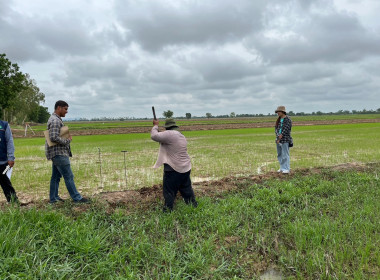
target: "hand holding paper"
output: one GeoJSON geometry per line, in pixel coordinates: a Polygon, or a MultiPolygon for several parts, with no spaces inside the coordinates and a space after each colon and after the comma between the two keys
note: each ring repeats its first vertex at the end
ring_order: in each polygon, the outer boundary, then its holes
{"type": "MultiPolygon", "coordinates": [[[[62,138],[71,140],[72,138],[69,132],[69,130],[68,126],[62,126],[60,132],[60,137],[62,138]]],[[[49,147],[51,147],[57,145],[57,143],[50,140],[49,134],[49,130],[45,130],[44,133],[46,139],[49,147]]]]}

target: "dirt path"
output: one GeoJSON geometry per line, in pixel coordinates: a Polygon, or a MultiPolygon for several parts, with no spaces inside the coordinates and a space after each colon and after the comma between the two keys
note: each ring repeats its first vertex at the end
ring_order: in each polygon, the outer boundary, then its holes
{"type": "MultiPolygon", "coordinates": [[[[260,123],[246,123],[224,124],[200,125],[191,125],[181,126],[181,131],[190,131],[211,130],[230,129],[253,128],[265,128],[274,126],[274,122],[264,122],[260,123]]],[[[102,135],[117,134],[140,133],[149,133],[151,129],[150,127],[126,127],[124,128],[96,129],[80,130],[72,130],[71,133],[73,136],[84,135],[102,135]]],[[[322,121],[293,121],[293,126],[301,126],[324,125],[349,124],[356,123],[380,123],[380,118],[377,119],[366,119],[344,120],[322,121]]],[[[17,138],[24,137],[24,130],[13,129],[12,132],[14,137],[17,138]]],[[[27,135],[27,137],[44,137],[43,132],[39,131],[34,135],[27,135]]]]}
{"type": "MultiPolygon", "coordinates": [[[[257,184],[261,184],[267,180],[276,178],[281,180],[285,180],[297,176],[303,176],[320,173],[325,170],[355,170],[362,171],[371,168],[371,164],[348,163],[331,167],[309,168],[294,170],[291,174],[287,175],[274,172],[270,172],[260,175],[254,175],[243,177],[236,177],[232,176],[224,178],[220,180],[199,182],[192,184],[197,197],[223,197],[226,193],[236,191],[245,188],[250,185],[257,184]]],[[[163,201],[162,190],[162,185],[155,185],[151,187],[145,187],[138,190],[132,190],[109,192],[102,192],[90,198],[104,204],[112,210],[118,207],[122,207],[129,210],[144,209],[148,209],[157,206],[157,201],[163,201]]],[[[35,207],[39,208],[48,206],[48,201],[39,199],[32,195],[24,194],[19,194],[22,207],[30,208],[35,207]]],[[[79,212],[84,211],[90,207],[90,205],[75,205],[74,207],[79,212]]],[[[4,200],[0,205],[0,209],[7,207],[7,204],[4,200]]],[[[64,205],[59,203],[56,205],[60,207],[64,205]]]]}

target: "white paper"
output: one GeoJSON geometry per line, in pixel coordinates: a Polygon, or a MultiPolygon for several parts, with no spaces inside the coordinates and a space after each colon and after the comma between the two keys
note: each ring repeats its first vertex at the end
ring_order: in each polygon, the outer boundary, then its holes
{"type": "Polygon", "coordinates": [[[11,178],[13,168],[10,168],[6,174],[7,175],[10,180],[11,178]]]}

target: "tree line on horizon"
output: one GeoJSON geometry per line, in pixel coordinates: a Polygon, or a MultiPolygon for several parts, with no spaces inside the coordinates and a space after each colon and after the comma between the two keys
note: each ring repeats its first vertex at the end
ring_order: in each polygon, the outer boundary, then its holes
{"type": "Polygon", "coordinates": [[[12,63],[6,56],[6,54],[0,54],[0,118],[6,121],[18,124],[23,124],[29,122],[43,123],[47,121],[50,116],[48,108],[41,105],[45,102],[45,96],[37,86],[35,81],[26,73],[22,73],[19,67],[16,63],[12,63]]]}
{"type": "MultiPolygon", "coordinates": [[[[365,114],[380,114],[380,107],[376,110],[365,110],[367,109],[359,110],[339,110],[336,112],[325,112],[319,111],[310,113],[289,111],[287,114],[290,116],[311,116],[334,115],[342,115],[365,114]]],[[[190,113],[186,113],[185,116],[176,116],[175,119],[188,119],[221,118],[228,118],[261,117],[267,117],[278,116],[275,114],[236,114],[234,111],[229,114],[223,115],[217,115],[213,116],[211,113],[207,113],[203,116],[194,116],[190,113]]],[[[70,121],[116,121],[139,120],[150,120],[153,118],[144,117],[146,118],[128,117],[97,117],[95,118],[83,118],[73,119],[70,121]]],[[[174,116],[174,112],[170,110],[163,112],[162,116],[166,119],[167,118],[171,118],[174,116]]]]}

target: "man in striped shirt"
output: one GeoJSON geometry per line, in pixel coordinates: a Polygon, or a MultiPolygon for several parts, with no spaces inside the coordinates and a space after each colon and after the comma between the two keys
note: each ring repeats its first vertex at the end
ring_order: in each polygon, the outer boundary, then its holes
{"type": "Polygon", "coordinates": [[[190,176],[191,168],[191,161],[187,151],[187,141],[184,135],[178,131],[179,128],[173,119],[170,118],[165,121],[165,126],[166,131],[160,132],[158,130],[159,120],[153,120],[153,127],[151,131],[151,139],[160,143],[160,146],[158,158],[154,168],[157,168],[164,165],[163,187],[163,195],[165,200],[164,211],[169,211],[173,210],[174,202],[177,192],[179,191],[183,198],[186,204],[192,204],[195,208],[197,205],[192,187],[190,176]]]}

